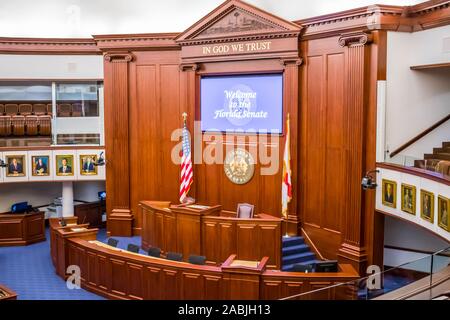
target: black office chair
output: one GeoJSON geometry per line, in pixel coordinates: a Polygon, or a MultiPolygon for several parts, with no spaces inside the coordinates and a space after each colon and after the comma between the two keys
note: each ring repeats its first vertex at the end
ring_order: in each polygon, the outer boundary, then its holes
{"type": "Polygon", "coordinates": [[[107,242],[108,245],[113,247],[117,247],[117,246],[119,242],[118,240],[113,238],[109,238],[107,242]]]}
{"type": "Polygon", "coordinates": [[[128,251],[135,253],[139,253],[139,251],[140,247],[138,245],[132,244],[128,244],[127,248],[127,252],[128,251]]]}
{"type": "Polygon", "coordinates": [[[181,253],[172,252],[168,252],[166,258],[169,260],[178,261],[182,261],[183,256],[182,255],[181,253]]]}
{"type": "Polygon", "coordinates": [[[161,254],[161,249],[156,247],[151,247],[148,251],[148,255],[153,257],[157,257],[159,258],[161,254]]]}
{"type": "Polygon", "coordinates": [[[310,273],[313,272],[313,267],[315,267],[311,264],[304,265],[299,263],[295,264],[294,263],[292,271],[295,272],[306,272],[310,273]]]}
{"type": "Polygon", "coordinates": [[[205,265],[206,263],[206,258],[205,256],[191,255],[190,255],[188,259],[189,263],[199,265],[205,265]]]}

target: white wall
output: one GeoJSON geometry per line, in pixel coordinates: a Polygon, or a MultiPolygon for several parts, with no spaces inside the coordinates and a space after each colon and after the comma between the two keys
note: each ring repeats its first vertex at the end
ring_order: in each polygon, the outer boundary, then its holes
{"type": "Polygon", "coordinates": [[[0,79],[103,79],[103,64],[102,55],[14,55],[2,54],[0,57],[0,79]]]}
{"type": "MultiPolygon", "coordinates": [[[[410,66],[446,62],[450,62],[450,47],[444,45],[444,39],[450,40],[450,26],[446,26],[413,33],[388,32],[387,43],[387,71],[385,144],[391,152],[450,113],[450,73],[446,70],[439,70],[417,71],[410,70],[410,66]]],[[[390,162],[402,163],[404,156],[421,159],[424,153],[432,153],[433,147],[441,147],[441,142],[450,140],[450,120],[446,123],[392,159],[385,159],[390,162]]]]}
{"type": "MultiPolygon", "coordinates": [[[[13,1],[0,1],[0,28],[2,36],[15,37],[88,37],[93,34],[131,33],[174,32],[183,31],[221,4],[225,0],[166,0],[162,1],[136,0],[131,1],[115,0],[97,0],[93,1],[73,0],[17,0],[13,1]]],[[[247,2],[288,20],[296,20],[374,4],[376,0],[317,0],[313,1],[305,0],[247,0],[247,2]]],[[[401,5],[414,5],[424,0],[382,0],[382,4],[401,5]]]]}
{"type": "MultiPolygon", "coordinates": [[[[10,211],[11,205],[18,202],[27,201],[34,206],[40,206],[52,203],[54,198],[61,196],[62,190],[62,182],[34,182],[32,183],[20,183],[0,184],[0,212],[5,212],[10,211]]],[[[98,200],[97,196],[97,192],[101,191],[105,191],[105,181],[94,181],[92,182],[74,182],[74,200],[90,201],[94,201],[98,200]]]]}

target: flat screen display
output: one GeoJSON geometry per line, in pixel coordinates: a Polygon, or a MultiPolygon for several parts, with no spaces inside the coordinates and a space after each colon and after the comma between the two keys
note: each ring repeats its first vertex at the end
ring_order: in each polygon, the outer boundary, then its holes
{"type": "Polygon", "coordinates": [[[282,74],[260,74],[255,75],[211,76],[206,76],[201,78],[201,128],[203,132],[268,133],[281,134],[283,126],[282,120],[283,110],[283,79],[282,74]]]}

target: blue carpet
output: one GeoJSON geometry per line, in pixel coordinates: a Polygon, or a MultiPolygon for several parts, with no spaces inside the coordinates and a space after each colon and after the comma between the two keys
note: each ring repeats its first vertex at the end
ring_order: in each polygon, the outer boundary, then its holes
{"type": "MultiPolygon", "coordinates": [[[[18,295],[18,299],[25,300],[104,300],[104,298],[89,292],[83,289],[68,289],[64,280],[57,276],[50,256],[49,230],[47,228],[46,233],[46,241],[27,246],[5,247],[0,247],[0,283],[15,291],[18,295]]],[[[125,249],[129,243],[140,245],[141,241],[140,237],[135,236],[131,238],[114,237],[120,241],[118,247],[125,249]]],[[[106,229],[99,230],[98,240],[106,243],[106,229]]]]}

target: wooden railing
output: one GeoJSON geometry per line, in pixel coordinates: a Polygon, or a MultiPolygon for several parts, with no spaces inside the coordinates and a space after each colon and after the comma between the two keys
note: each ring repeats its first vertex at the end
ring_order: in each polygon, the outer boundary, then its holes
{"type": "Polygon", "coordinates": [[[399,153],[411,145],[425,136],[450,119],[450,114],[448,114],[448,115],[417,135],[404,144],[399,147],[392,152],[390,152],[390,158],[392,158],[399,153]]]}

